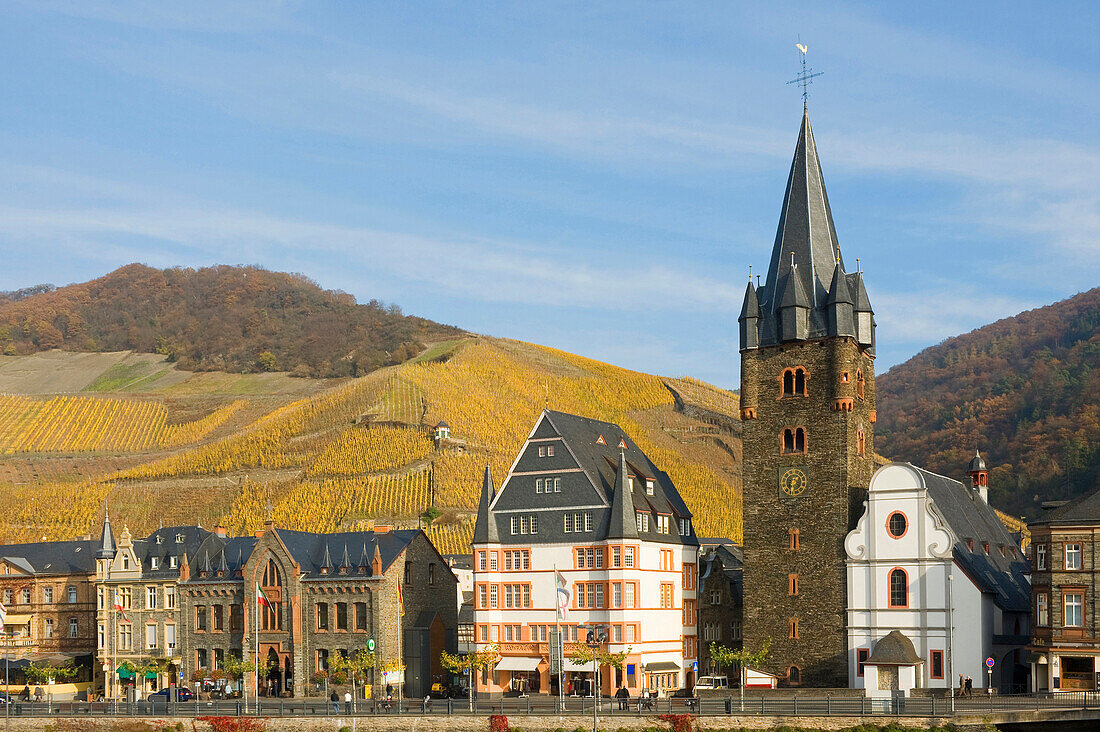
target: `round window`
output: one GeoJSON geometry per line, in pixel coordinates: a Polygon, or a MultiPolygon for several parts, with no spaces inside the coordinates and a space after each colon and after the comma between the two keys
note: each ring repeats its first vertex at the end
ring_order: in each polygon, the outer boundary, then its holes
{"type": "Polygon", "coordinates": [[[907,519],[901,512],[894,512],[889,516],[887,526],[890,536],[897,539],[902,537],[907,532],[907,519]]]}

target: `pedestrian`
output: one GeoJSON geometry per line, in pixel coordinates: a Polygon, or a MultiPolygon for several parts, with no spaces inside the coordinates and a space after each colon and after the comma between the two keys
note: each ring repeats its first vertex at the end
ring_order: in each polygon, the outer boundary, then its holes
{"type": "Polygon", "coordinates": [[[969,697],[972,696],[973,682],[971,677],[968,674],[965,678],[965,696],[969,697]]]}
{"type": "Polygon", "coordinates": [[[346,714],[350,715],[352,710],[352,696],[349,690],[344,693],[345,709],[346,714]]]}
{"type": "Polygon", "coordinates": [[[426,694],[423,704],[423,712],[431,713],[432,701],[430,694],[426,694]]]}
{"type": "Polygon", "coordinates": [[[338,713],[339,709],[339,698],[336,691],[332,690],[330,697],[330,700],[332,704],[333,712],[334,714],[338,713]]]}
{"type": "Polygon", "coordinates": [[[964,676],[961,672],[959,675],[959,683],[958,687],[959,691],[959,696],[963,696],[965,689],[964,676]]]}
{"type": "Polygon", "coordinates": [[[43,694],[42,690],[40,686],[36,686],[34,693],[34,698],[36,703],[42,702],[41,701],[43,694]]]}
{"type": "Polygon", "coordinates": [[[616,693],[618,700],[618,710],[628,710],[628,704],[629,694],[623,685],[621,686],[616,693]]]}
{"type": "Polygon", "coordinates": [[[30,699],[30,691],[28,686],[25,686],[20,695],[20,700],[27,703],[30,699]]]}

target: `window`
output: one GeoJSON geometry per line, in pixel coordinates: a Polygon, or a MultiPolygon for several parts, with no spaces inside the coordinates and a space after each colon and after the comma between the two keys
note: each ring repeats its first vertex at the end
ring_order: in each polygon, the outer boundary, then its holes
{"type": "Polygon", "coordinates": [[[1064,604],[1064,620],[1063,625],[1066,627],[1083,627],[1083,618],[1084,596],[1082,592],[1076,591],[1074,592],[1067,592],[1063,594],[1064,604]]]}
{"type": "Polygon", "coordinates": [[[850,376],[848,371],[844,371],[841,375],[841,382],[844,383],[849,383],[850,379],[850,376]]]}
{"type": "Polygon", "coordinates": [[[534,514],[529,516],[530,526],[530,534],[538,534],[538,516],[534,514]]]}
{"type": "Polygon", "coordinates": [[[213,652],[214,654],[213,669],[224,669],[224,649],[220,648],[215,648],[213,652]]]}
{"type": "Polygon", "coordinates": [[[498,588],[495,584],[489,586],[490,594],[490,607],[494,608],[498,607],[498,588]]]}
{"type": "Polygon", "coordinates": [[[651,479],[646,479],[646,494],[650,496],[654,496],[655,482],[651,479]]]}
{"type": "Polygon", "coordinates": [[[799,618],[789,618],[789,639],[799,639],[799,618]]]}
{"type": "Polygon", "coordinates": [[[478,558],[479,564],[478,569],[483,572],[487,570],[487,565],[486,552],[482,551],[478,552],[479,560],[478,558]]]}
{"type": "Polygon", "coordinates": [[[672,608],[674,605],[674,587],[673,583],[660,583],[660,608],[672,608]]]}
{"type": "Polygon", "coordinates": [[[865,399],[865,378],[862,370],[861,369],[856,372],[856,389],[857,397],[861,399],[865,399]]]}
{"type": "Polygon", "coordinates": [[[941,650],[931,650],[930,671],[931,678],[936,679],[944,679],[944,652],[941,650]]]}
{"type": "Polygon", "coordinates": [[[328,603],[320,603],[315,606],[316,624],[316,628],[319,630],[329,630],[328,603]]]}
{"type": "Polygon", "coordinates": [[[798,574],[788,574],[788,592],[790,596],[795,596],[799,594],[799,581],[798,574]]]}
{"type": "Polygon", "coordinates": [[[132,607],[132,587],[123,587],[118,590],[120,596],[122,608],[129,609],[132,607]]]}
{"type": "Polygon", "coordinates": [[[229,606],[230,628],[231,631],[238,632],[243,629],[243,606],[240,604],[233,604],[229,606]]]}
{"type": "Polygon", "coordinates": [[[173,569],[178,568],[178,558],[175,556],[169,556],[169,567],[173,569]]]}
{"type": "Polygon", "coordinates": [[[656,518],[656,525],[657,533],[662,534],[669,534],[670,518],[668,515],[659,514],[656,518]]]}
{"type": "Polygon", "coordinates": [[[628,568],[634,567],[635,549],[634,547],[624,547],[624,566],[628,568]]]}
{"type": "Polygon", "coordinates": [[[317,654],[316,667],[318,671],[324,670],[328,670],[329,666],[329,651],[325,649],[318,649],[317,654]]]}
{"type": "Polygon", "coordinates": [[[175,598],[176,600],[175,588],[171,586],[165,587],[165,609],[175,609],[176,605],[175,598]]]}
{"type": "Polygon", "coordinates": [[[173,623],[166,623],[165,628],[165,644],[167,650],[174,650],[176,646],[176,625],[173,623]]]}
{"type": "MultiPolygon", "coordinates": [[[[520,534],[520,528],[521,528],[519,516],[511,516],[511,534],[514,535],[520,534]]],[[[527,533],[524,530],[523,533],[527,533]]]]}
{"type": "Polygon", "coordinates": [[[538,456],[541,457],[545,457],[546,455],[546,447],[544,446],[539,446],[538,449],[538,456]]]}
{"type": "Polygon", "coordinates": [[[158,588],[155,586],[148,586],[147,590],[146,609],[152,610],[157,609],[158,601],[158,588]]]}
{"type": "MultiPolygon", "coordinates": [[[[407,585],[411,584],[412,580],[412,562],[406,561],[404,565],[404,584],[407,585]]],[[[515,533],[514,529],[512,533],[515,533]]]]}
{"type": "Polygon", "coordinates": [[[490,571],[496,572],[498,568],[498,561],[497,554],[494,550],[494,552],[490,552],[489,559],[490,566],[489,567],[490,571]]]}
{"type": "Polygon", "coordinates": [[[543,493],[543,479],[537,478],[535,482],[536,494],[543,493]]]}
{"type": "Polygon", "coordinates": [[[730,620],[731,632],[731,638],[734,640],[742,640],[742,629],[741,622],[737,620],[730,620]]]}
{"type": "Polygon", "coordinates": [[[1049,597],[1046,592],[1036,593],[1036,624],[1039,626],[1049,626],[1049,597]]]}
{"type": "Polygon", "coordinates": [[[347,603],[339,603],[335,603],[335,629],[338,631],[348,631],[348,608],[347,603]]]}
{"type": "Polygon", "coordinates": [[[212,626],[214,631],[224,631],[224,606],[220,604],[212,606],[213,621],[212,626]]]}
{"type": "Polygon", "coordinates": [[[584,528],[585,532],[593,532],[593,521],[591,513],[586,512],[584,515],[584,528]]]}
{"type": "Polygon", "coordinates": [[[649,532],[649,524],[650,514],[647,512],[636,512],[636,523],[638,532],[649,532]]]}
{"type": "Polygon", "coordinates": [[[1047,567],[1047,546],[1044,544],[1036,545],[1036,570],[1045,570],[1047,567]]]}
{"type": "Polygon", "coordinates": [[[43,603],[53,603],[54,599],[54,588],[51,586],[47,586],[43,588],[43,603]]]}
{"type": "Polygon", "coordinates": [[[612,547],[612,567],[616,567],[616,568],[621,566],[621,557],[622,551],[621,547],[612,547]]]}
{"type": "Polygon", "coordinates": [[[118,624],[118,645],[120,649],[131,650],[133,645],[132,624],[124,622],[118,624]]]}
{"type": "Polygon", "coordinates": [[[783,390],[783,396],[806,395],[806,389],[807,371],[802,367],[784,369],[782,376],[783,390]]]}
{"type": "Polygon", "coordinates": [[[806,433],[803,427],[795,428],[784,428],[782,438],[782,454],[800,454],[806,452],[806,433]]]}
{"type": "Polygon", "coordinates": [[[561,478],[554,478],[553,485],[553,492],[557,493],[561,493],[561,478]]]}
{"type": "Polygon", "coordinates": [[[208,653],[206,649],[200,648],[196,650],[196,665],[198,669],[206,669],[208,666],[208,653]]]}
{"type": "Polygon", "coordinates": [[[435,563],[429,563],[428,568],[428,586],[435,586],[436,581],[435,576],[435,563]]]}
{"type": "Polygon", "coordinates": [[[612,584],[612,608],[622,608],[622,584],[618,582],[612,584]]]}
{"type": "Polygon", "coordinates": [[[367,606],[365,602],[357,602],[354,604],[355,624],[355,629],[359,631],[364,631],[368,630],[367,606]]]}
{"type": "Polygon", "coordinates": [[[8,605],[12,605],[12,591],[9,589],[3,589],[3,604],[8,605]]]}
{"type": "Polygon", "coordinates": [[[867,648],[858,648],[856,656],[856,673],[857,677],[864,677],[864,666],[870,654],[870,650],[867,648]]]}
{"type": "Polygon", "coordinates": [[[574,533],[574,528],[573,513],[565,513],[564,516],[564,529],[563,529],[565,533],[574,533]]]}
{"type": "Polygon", "coordinates": [[[488,607],[488,586],[482,583],[479,587],[479,602],[478,606],[482,608],[488,607]]]}
{"type": "Polygon", "coordinates": [[[1065,546],[1065,570],[1080,570],[1082,567],[1082,552],[1080,543],[1067,543],[1065,546]]]}
{"type": "Polygon", "coordinates": [[[159,567],[159,557],[155,556],[150,556],[150,570],[157,570],[159,567]]]}
{"type": "Polygon", "coordinates": [[[799,550],[800,546],[800,529],[789,529],[789,550],[799,550]]]}
{"type": "MultiPolygon", "coordinates": [[[[594,549],[595,568],[603,568],[604,564],[604,552],[602,547],[594,549]]],[[[590,560],[589,564],[592,566],[592,562],[590,560]]]]}
{"type": "Polygon", "coordinates": [[[860,427],[857,432],[857,455],[864,458],[866,454],[866,439],[864,430],[860,427]]]}
{"type": "Polygon", "coordinates": [[[906,571],[900,568],[895,568],[890,571],[889,576],[889,607],[894,608],[904,608],[908,607],[908,579],[906,571]]]}
{"type": "Polygon", "coordinates": [[[77,618],[69,618],[69,638],[77,638],[79,634],[79,624],[77,618]]]}
{"type": "Polygon", "coordinates": [[[206,631],[207,627],[207,614],[206,607],[198,604],[195,608],[195,627],[196,631],[206,631]]]}
{"type": "Polygon", "coordinates": [[[547,448],[547,456],[550,457],[554,456],[555,452],[555,446],[553,445],[548,445],[547,448]]]}
{"type": "Polygon", "coordinates": [[[129,556],[123,553],[122,560],[122,570],[129,570],[129,556]]]}
{"type": "Polygon", "coordinates": [[[679,534],[682,536],[686,536],[690,535],[690,519],[679,518],[679,534]]]}
{"type": "Polygon", "coordinates": [[[45,623],[44,630],[46,638],[52,638],[54,634],[54,622],[52,618],[46,618],[45,623]]]}
{"type": "Polygon", "coordinates": [[[624,603],[623,607],[627,608],[631,608],[635,607],[635,585],[632,581],[624,584],[624,603]]]}
{"type": "Polygon", "coordinates": [[[157,649],[157,626],[154,624],[146,624],[145,643],[145,647],[148,649],[157,649]]]}
{"type": "Polygon", "coordinates": [[[31,604],[31,588],[24,588],[21,592],[22,604],[31,604]]]}
{"type": "Polygon", "coordinates": [[[176,537],[175,538],[175,542],[178,544],[182,544],[184,541],[184,535],[181,533],[177,533],[176,537]]]}
{"type": "Polygon", "coordinates": [[[895,539],[899,539],[903,537],[907,531],[907,519],[901,512],[895,511],[890,514],[887,520],[887,529],[890,536],[895,539]]]}
{"type": "Polygon", "coordinates": [[[710,593],[710,605],[720,605],[722,596],[720,590],[712,590],[710,593]]]}

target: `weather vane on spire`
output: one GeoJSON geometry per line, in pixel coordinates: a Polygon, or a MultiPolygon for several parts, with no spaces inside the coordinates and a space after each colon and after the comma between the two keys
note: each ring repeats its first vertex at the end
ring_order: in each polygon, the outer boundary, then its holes
{"type": "Polygon", "coordinates": [[[799,42],[795,45],[800,53],[801,67],[801,73],[794,79],[787,82],[788,85],[793,84],[799,84],[802,88],[802,96],[804,104],[804,112],[808,107],[808,86],[812,83],[812,79],[823,74],[825,72],[814,72],[812,68],[807,68],[806,56],[807,54],[807,46],[801,44],[799,37],[799,42]]]}

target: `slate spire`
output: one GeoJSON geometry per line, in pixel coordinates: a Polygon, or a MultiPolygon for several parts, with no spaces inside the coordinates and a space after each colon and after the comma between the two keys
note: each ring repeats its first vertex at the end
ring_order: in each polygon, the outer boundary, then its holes
{"type": "Polygon", "coordinates": [[[812,309],[823,307],[828,291],[828,278],[832,275],[836,262],[843,264],[808,114],[804,113],[790,172],[765,287],[769,297],[760,300],[772,313],[776,312],[779,306],[777,286],[791,271],[791,252],[799,267],[798,278],[812,309]]]}
{"type": "Polygon", "coordinates": [[[326,573],[331,571],[333,567],[327,543],[324,545],[324,552],[321,564],[321,570],[326,573]]]}
{"type": "Polygon", "coordinates": [[[500,541],[495,519],[490,512],[490,505],[493,499],[495,490],[490,467],[486,465],[484,473],[483,483],[472,542],[477,543],[496,543],[500,541]]]}
{"type": "Polygon", "coordinates": [[[611,513],[607,539],[638,538],[636,519],[628,468],[625,456],[625,451],[620,451],[620,456],[612,498],[611,513]]]}
{"type": "Polygon", "coordinates": [[[853,305],[853,299],[850,292],[847,275],[843,272],[839,260],[835,266],[827,300],[828,321],[829,335],[848,336],[855,337],[855,332],[853,305]]]}
{"type": "Polygon", "coordinates": [[[116,546],[110,523],[108,510],[105,507],[105,517],[101,534],[100,547],[96,556],[100,559],[111,559],[115,556],[116,550],[116,546]]]}
{"type": "Polygon", "coordinates": [[[749,281],[746,290],[742,309],[738,319],[740,332],[740,350],[756,349],[759,345],[759,326],[760,312],[758,296],[750,275],[749,281]]]}
{"type": "Polygon", "coordinates": [[[343,570],[348,570],[352,567],[350,560],[347,545],[345,541],[343,551],[343,555],[341,560],[340,569],[343,570]]]}

